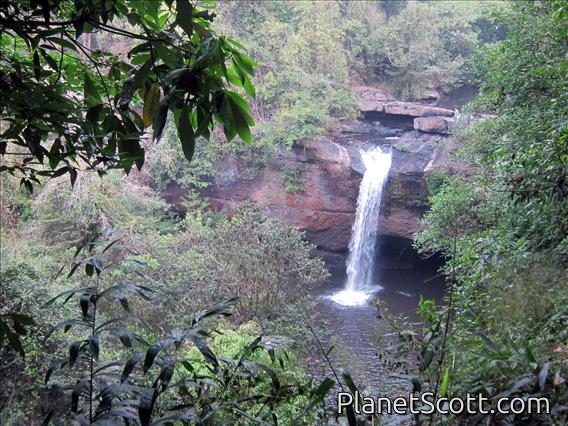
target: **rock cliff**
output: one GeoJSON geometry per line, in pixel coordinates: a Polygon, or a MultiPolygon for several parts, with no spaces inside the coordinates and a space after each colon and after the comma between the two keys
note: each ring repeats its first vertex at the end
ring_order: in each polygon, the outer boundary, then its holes
{"type": "MultiPolygon", "coordinates": [[[[385,189],[380,224],[381,234],[409,239],[421,227],[420,219],[426,208],[427,190],[424,174],[430,171],[447,168],[448,158],[439,147],[443,144],[453,116],[453,111],[426,105],[397,102],[377,92],[361,96],[361,108],[367,120],[343,123],[324,137],[306,141],[290,150],[278,153],[263,169],[253,176],[243,174],[239,169],[237,160],[230,157],[223,159],[223,166],[215,180],[202,194],[209,199],[211,207],[218,209],[231,209],[245,200],[251,200],[264,206],[269,214],[279,217],[296,228],[305,231],[307,238],[325,252],[344,253],[348,248],[355,211],[359,186],[363,172],[360,151],[376,145],[390,146],[393,156],[391,172],[385,189]],[[297,182],[293,191],[286,182],[291,173],[297,182]]],[[[181,194],[178,188],[169,187],[163,195],[172,203],[181,194]]]]}

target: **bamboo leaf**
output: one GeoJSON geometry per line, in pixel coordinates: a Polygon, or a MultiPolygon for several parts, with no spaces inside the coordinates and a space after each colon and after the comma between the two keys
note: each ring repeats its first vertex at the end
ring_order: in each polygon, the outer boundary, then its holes
{"type": "Polygon", "coordinates": [[[78,409],[78,404],[79,398],[84,392],[88,392],[89,388],[89,382],[85,379],[83,379],[75,386],[72,393],[71,404],[71,410],[73,413],[77,413],[78,409]]]}
{"type": "Polygon", "coordinates": [[[143,371],[145,374],[151,367],[157,355],[163,346],[159,343],[158,343],[149,348],[145,355],[143,371]]]}
{"type": "Polygon", "coordinates": [[[190,39],[193,32],[193,5],[187,0],[178,0],[176,3],[177,12],[177,16],[175,22],[178,25],[183,29],[187,35],[190,39]]]}
{"type": "Polygon", "coordinates": [[[446,368],[443,377],[440,388],[440,396],[444,398],[447,394],[447,392],[449,384],[450,375],[449,368],[446,368]]]}
{"type": "Polygon", "coordinates": [[[69,353],[69,357],[68,361],[69,365],[71,368],[75,365],[79,355],[81,346],[84,342],[85,341],[76,341],[70,346],[69,353]]]}
{"type": "Polygon", "coordinates": [[[39,55],[37,50],[36,50],[33,55],[33,60],[34,76],[38,81],[41,77],[41,65],[39,55]]]}
{"type": "Polygon", "coordinates": [[[347,386],[353,395],[357,394],[356,393],[360,395],[360,394],[357,387],[354,382],[351,375],[347,372],[342,372],[342,376],[347,386]]]}
{"type": "Polygon", "coordinates": [[[130,375],[137,364],[141,361],[144,356],[144,352],[140,352],[133,355],[127,360],[122,372],[120,381],[122,383],[126,381],[130,375]]]}
{"type": "Polygon", "coordinates": [[[89,336],[88,341],[89,350],[92,356],[96,362],[98,362],[99,356],[99,349],[100,351],[99,344],[99,340],[97,335],[93,335],[89,336]]]}
{"type": "Polygon", "coordinates": [[[152,126],[153,130],[153,138],[155,141],[159,141],[166,123],[168,112],[168,105],[164,98],[161,100],[159,110],[154,114],[152,126]]]}
{"type": "Polygon", "coordinates": [[[141,395],[139,405],[138,413],[141,426],[148,426],[150,423],[154,405],[157,397],[157,389],[153,388],[144,391],[141,395]]]}
{"type": "Polygon", "coordinates": [[[146,81],[150,72],[152,68],[153,63],[151,57],[137,70],[133,77],[131,81],[131,86],[132,84],[131,90],[134,91],[142,87],[146,81]]]}
{"type": "Polygon", "coordinates": [[[221,316],[225,317],[233,315],[232,314],[231,310],[238,301],[238,297],[235,297],[215,305],[208,309],[197,313],[192,320],[191,326],[193,327],[197,324],[202,320],[209,317],[214,316],[221,316]]]}
{"type": "Polygon", "coordinates": [[[300,419],[304,417],[312,408],[319,404],[324,402],[325,398],[329,393],[331,389],[335,386],[335,381],[330,378],[325,378],[322,382],[314,392],[310,401],[302,411],[302,412],[296,419],[299,424],[300,419]]]}
{"type": "Polygon", "coordinates": [[[84,77],[84,94],[85,104],[89,107],[93,107],[103,103],[100,95],[93,81],[87,72],[85,72],[84,77]]]}
{"type": "Polygon", "coordinates": [[[154,383],[154,387],[158,388],[158,384],[161,385],[162,389],[163,390],[167,388],[170,382],[174,372],[175,368],[175,362],[172,357],[167,357],[163,364],[160,374],[154,383]]]}
{"type": "Polygon", "coordinates": [[[51,376],[56,369],[59,369],[64,367],[69,362],[66,360],[55,360],[51,362],[50,367],[49,367],[45,377],[44,383],[47,384],[51,376]]]}
{"type": "Polygon", "coordinates": [[[79,300],[82,313],[83,317],[83,319],[87,319],[89,315],[88,314],[89,306],[91,299],[91,293],[85,292],[80,296],[80,300],[79,300]]]}
{"type": "Polygon", "coordinates": [[[208,361],[216,367],[220,366],[219,365],[218,360],[213,352],[205,342],[204,340],[194,334],[190,334],[190,338],[204,357],[208,361]]]}
{"type": "Polygon", "coordinates": [[[18,323],[29,326],[32,326],[36,324],[34,320],[30,316],[23,314],[11,313],[7,316],[11,317],[14,322],[14,323],[18,323]]]}

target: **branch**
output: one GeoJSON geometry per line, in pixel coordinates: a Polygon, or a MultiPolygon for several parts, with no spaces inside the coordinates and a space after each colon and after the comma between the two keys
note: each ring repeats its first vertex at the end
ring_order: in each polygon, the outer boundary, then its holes
{"type": "Polygon", "coordinates": [[[131,38],[146,41],[158,41],[167,42],[167,36],[159,37],[150,37],[138,34],[125,30],[117,28],[101,22],[94,22],[90,20],[88,22],[97,27],[105,31],[118,35],[120,35],[131,38]]]}
{"type": "Polygon", "coordinates": [[[94,66],[98,74],[107,98],[107,103],[113,111],[113,106],[110,100],[111,100],[110,93],[106,84],[105,79],[100,71],[98,64],[89,54],[84,46],[76,40],[71,37],[65,30],[63,34],[82,51],[89,60],[94,66]]]}
{"type": "Polygon", "coordinates": [[[11,28],[15,23],[22,23],[33,26],[38,27],[42,27],[42,26],[46,27],[57,26],[68,26],[86,19],[84,16],[80,16],[80,17],[65,21],[58,21],[54,22],[50,21],[50,22],[38,20],[31,20],[27,19],[24,21],[12,20],[8,20],[0,18],[0,26],[11,28]]]}
{"type": "MultiPolygon", "coordinates": [[[[65,47],[61,46],[61,52],[59,61],[58,74],[56,80],[54,81],[54,85],[57,85],[62,75],[62,68],[64,53],[64,48],[65,47]]],[[[52,45],[54,44],[52,43],[51,43],[52,45]]]]}
{"type": "Polygon", "coordinates": [[[323,355],[326,362],[330,368],[337,382],[343,393],[345,390],[331,361],[329,357],[315,331],[303,313],[302,310],[298,304],[294,303],[295,306],[299,314],[305,325],[315,339],[318,347],[323,355]]]}

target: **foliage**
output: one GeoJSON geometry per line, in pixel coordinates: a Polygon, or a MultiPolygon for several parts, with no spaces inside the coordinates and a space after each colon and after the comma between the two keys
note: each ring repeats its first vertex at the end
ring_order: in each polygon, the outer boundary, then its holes
{"type": "Polygon", "coordinates": [[[482,33],[481,42],[487,42],[493,40],[488,35],[492,27],[486,24],[486,18],[492,10],[506,7],[505,2],[452,2],[410,1],[404,2],[357,2],[347,7],[347,15],[350,25],[346,27],[349,34],[349,46],[352,46],[352,65],[364,79],[371,82],[378,81],[390,87],[400,99],[416,99],[423,95],[427,89],[445,90],[458,83],[465,83],[471,78],[466,65],[468,59],[480,42],[478,36],[482,33]],[[396,9],[387,5],[396,3],[396,9]]]}
{"type": "MultiPolygon", "coordinates": [[[[241,52],[245,49],[234,40],[218,36],[212,29],[213,12],[184,0],[156,2],[90,0],[72,3],[58,1],[11,3],[0,9],[0,88],[2,116],[2,177],[8,176],[9,196],[2,199],[2,222],[15,225],[9,241],[16,246],[8,263],[2,253],[3,308],[0,333],[11,342],[1,348],[10,368],[10,385],[3,388],[2,422],[35,423],[40,412],[46,413],[46,423],[151,423],[249,424],[260,423],[302,424],[313,422],[311,411],[324,402],[334,383],[327,378],[315,390],[296,366],[296,359],[277,349],[289,340],[265,334],[278,329],[299,331],[297,310],[309,307],[308,288],[327,277],[323,261],[309,257],[310,245],[282,222],[267,218],[257,206],[245,205],[227,217],[196,209],[178,224],[165,211],[165,205],[143,184],[148,175],[130,172],[135,165],[139,170],[147,159],[161,186],[172,180],[189,187],[200,186],[218,155],[243,149],[230,143],[217,150],[204,145],[203,139],[221,140],[221,133],[213,133],[213,123],[220,123],[227,141],[238,136],[264,154],[322,132],[336,120],[353,116],[356,100],[347,92],[348,59],[343,49],[343,31],[335,31],[341,19],[339,4],[283,3],[263,6],[275,13],[275,23],[292,29],[281,59],[272,54],[271,70],[262,69],[267,96],[249,112],[243,94],[255,95],[251,80],[256,64],[241,52]],[[228,314],[228,305],[236,304],[237,321],[257,320],[263,337],[226,325],[215,331],[209,317],[228,314]],[[54,265],[75,251],[68,276],[72,289],[53,297],[38,314],[37,298],[49,298],[60,289],[61,278],[54,278],[54,265]],[[46,380],[52,387],[40,390],[37,381],[46,355],[62,353],[47,369],[46,380]],[[250,131],[253,113],[271,117],[254,139],[250,131]],[[236,293],[240,300],[201,311],[203,305],[236,293]],[[155,141],[166,132],[164,144],[151,146],[146,130],[152,125],[155,141]],[[114,242],[103,248],[92,242],[102,234],[114,242]],[[190,173],[185,171],[180,156],[196,160],[190,173]],[[19,193],[12,177],[21,178],[19,184],[35,194],[19,193]],[[84,244],[92,250],[82,260],[78,257],[84,244]],[[25,351],[29,359],[17,358],[13,350],[25,351]],[[182,143],[174,144],[174,126],[182,143]],[[44,330],[48,322],[56,322],[52,330],[44,330]],[[42,319],[34,325],[27,315],[42,319]],[[312,24],[324,16],[321,28],[312,24]],[[151,304],[144,303],[157,290],[151,304]]],[[[298,187],[302,170],[296,169],[287,183],[298,187]]],[[[310,351],[310,337],[303,336],[303,351],[310,351]]],[[[343,375],[350,389],[356,389],[348,374],[343,375]]],[[[268,42],[279,43],[277,30],[268,42]]]]}
{"type": "Polygon", "coordinates": [[[254,3],[244,1],[220,4],[220,30],[236,36],[249,47],[251,57],[262,64],[256,77],[257,97],[251,103],[252,111],[261,121],[257,135],[264,146],[289,146],[304,139],[320,134],[336,120],[353,116],[355,111],[355,99],[347,90],[349,70],[346,51],[343,45],[343,19],[338,2],[289,2],[281,1],[254,3]]]}
{"type": "Polygon", "coordinates": [[[167,119],[168,111],[172,112],[185,157],[191,161],[197,137],[209,138],[214,122],[221,124],[226,138],[231,141],[237,134],[246,142],[251,142],[250,126],[254,125],[243,95],[229,89],[230,85],[241,87],[250,95],[255,95],[250,81],[255,63],[242,53],[242,46],[234,40],[218,36],[210,29],[214,14],[207,8],[199,9],[186,0],[155,2],[90,0],[85,2],[11,2],[0,9],[0,38],[2,45],[0,60],[0,87],[3,131],[0,142],[3,163],[0,170],[21,176],[21,183],[31,191],[39,176],[57,177],[68,173],[73,184],[79,169],[88,168],[103,173],[112,166],[130,172],[133,165],[140,169],[146,157],[141,141],[145,136],[144,129],[152,125],[155,139],[159,139],[167,119]],[[114,52],[96,45],[95,33],[121,35],[130,44],[128,52],[114,52]]]}
{"type": "MultiPolygon", "coordinates": [[[[252,406],[255,412],[267,414],[267,411],[272,411],[280,424],[289,424],[295,421],[301,424],[311,424],[314,416],[310,413],[298,419],[298,415],[310,401],[308,396],[307,389],[308,380],[304,372],[297,367],[298,361],[294,355],[294,342],[281,336],[263,336],[264,351],[257,350],[249,355],[249,360],[261,366],[270,366],[278,376],[281,388],[306,385],[306,392],[293,395],[283,404],[269,405],[257,401],[252,406]],[[274,362],[277,358],[279,362],[274,362]]],[[[252,321],[243,324],[234,330],[221,325],[217,327],[218,332],[214,335],[210,342],[211,349],[220,358],[238,359],[247,349],[251,342],[258,338],[262,333],[262,326],[252,321]]],[[[273,384],[269,376],[264,375],[263,379],[251,385],[252,391],[257,394],[268,395],[273,384]]],[[[206,369],[204,365],[197,365],[196,369],[202,374],[212,376],[211,372],[206,369]]],[[[224,395],[225,400],[238,400],[238,395],[224,395]]],[[[192,347],[193,356],[198,355],[198,348],[192,347]]]]}
{"type": "Polygon", "coordinates": [[[51,347],[42,345],[41,341],[44,336],[45,321],[54,317],[51,312],[42,312],[37,299],[50,291],[50,279],[57,271],[60,265],[48,254],[29,256],[27,244],[10,240],[3,235],[0,259],[0,317],[9,329],[2,329],[5,338],[0,349],[2,385],[0,411],[0,423],[5,424],[14,424],[19,421],[24,423],[31,410],[37,403],[33,402],[33,397],[39,398],[38,391],[38,372],[46,361],[51,347]],[[5,332],[15,334],[6,336],[5,332]],[[27,404],[22,402],[27,399],[27,404]]]}
{"type": "Polygon", "coordinates": [[[135,232],[142,233],[146,228],[159,227],[159,223],[164,217],[167,205],[155,195],[149,189],[133,180],[124,180],[119,171],[110,171],[103,180],[95,174],[87,172],[78,172],[74,187],[70,188],[63,178],[51,179],[32,203],[32,213],[35,220],[31,224],[31,232],[51,246],[60,248],[64,250],[70,247],[82,247],[100,233],[113,229],[132,235],[135,232]]]}
{"type": "Polygon", "coordinates": [[[476,2],[429,2],[409,1],[406,8],[390,20],[380,35],[381,52],[388,60],[389,65],[383,70],[383,78],[393,78],[398,97],[415,98],[428,89],[445,89],[458,82],[465,61],[477,44],[477,34],[472,24],[480,18],[483,6],[476,2]]]}
{"type": "Polygon", "coordinates": [[[347,52],[351,70],[355,72],[356,78],[366,82],[374,82],[376,74],[380,74],[387,63],[387,59],[378,48],[381,37],[380,33],[387,23],[388,17],[396,15],[393,9],[402,10],[406,7],[406,1],[389,2],[385,1],[356,2],[342,1],[340,4],[344,15],[343,26],[345,32],[344,41],[344,47],[347,52]]]}
{"type": "Polygon", "coordinates": [[[29,333],[27,327],[36,325],[34,320],[26,310],[29,302],[32,297],[28,293],[26,296],[25,291],[29,291],[32,284],[36,286],[40,276],[37,270],[30,265],[25,263],[15,263],[11,262],[3,255],[3,264],[0,270],[0,275],[3,283],[1,292],[2,308],[0,312],[0,348],[4,348],[4,340],[7,339],[11,348],[24,357],[25,353],[20,339],[29,333]]]}
{"type": "Polygon", "coordinates": [[[303,177],[305,173],[305,164],[299,164],[294,167],[285,169],[283,175],[283,186],[287,192],[303,192],[304,190],[303,177]]]}
{"type": "Polygon", "coordinates": [[[278,422],[278,404],[287,403],[308,389],[297,384],[298,377],[289,375],[283,382],[272,367],[258,359],[250,359],[257,350],[266,350],[272,363],[277,360],[284,365],[280,355],[276,358],[276,349],[280,346],[278,337],[255,337],[236,349],[227,346],[225,356],[217,356],[207,342],[214,331],[209,323],[211,318],[230,315],[230,308],[234,301],[229,301],[196,313],[184,330],[174,329],[163,339],[150,344],[133,326],[142,319],[131,315],[131,298],[141,298],[148,301],[153,292],[145,281],[143,285],[130,281],[115,285],[107,285],[103,277],[118,265],[106,264],[106,257],[121,244],[119,240],[115,240],[83,260],[75,260],[69,276],[79,267],[84,267],[85,273],[94,280],[87,286],[68,290],[49,300],[45,306],[62,301],[78,300],[80,315],[65,320],[54,326],[50,334],[60,329],[66,333],[73,329],[85,330],[70,346],[67,357],[54,360],[46,375],[46,383],[58,372],[60,381],[69,382],[71,391],[71,412],[54,405],[46,418],[47,423],[59,414],[89,424],[103,421],[109,424],[121,424],[125,421],[135,421],[142,425],[166,423],[173,421],[188,423],[214,424],[218,422],[278,422]],[[125,347],[119,359],[105,359],[104,345],[112,345],[113,336],[125,347]],[[102,308],[107,303],[116,303],[123,312],[113,316],[106,315],[102,308]]]}
{"type": "Polygon", "coordinates": [[[435,315],[435,323],[443,324],[444,318],[454,318],[451,322],[430,333],[429,345],[437,360],[430,376],[436,388],[444,386],[450,396],[481,392],[490,399],[488,403],[493,409],[498,398],[504,396],[519,397],[544,396],[550,400],[551,414],[524,413],[505,415],[495,413],[473,416],[461,415],[457,421],[520,423],[527,422],[552,424],[565,420],[568,394],[566,360],[566,305],[568,214],[568,183],[565,178],[568,154],[566,117],[568,113],[567,90],[566,28],[568,24],[568,13],[563,2],[517,2],[511,10],[497,17],[497,24],[505,25],[509,30],[507,39],[486,47],[476,61],[476,70],[481,86],[480,95],[469,109],[497,114],[495,118],[477,121],[456,136],[456,140],[468,143],[464,150],[475,168],[470,177],[453,177],[445,180],[431,198],[432,209],[424,218],[426,229],[417,235],[416,243],[424,252],[443,251],[449,260],[445,272],[455,275],[452,304],[435,315]],[[439,337],[441,330],[448,334],[447,345],[439,337]]]}
{"type": "Polygon", "coordinates": [[[184,188],[193,189],[206,187],[209,178],[213,177],[215,170],[215,163],[223,149],[220,143],[217,143],[215,134],[210,137],[216,143],[200,143],[196,144],[194,155],[190,167],[184,158],[182,148],[179,144],[176,130],[173,121],[169,120],[165,127],[164,134],[159,144],[153,145],[147,149],[148,157],[146,172],[150,175],[157,189],[164,190],[170,183],[174,182],[184,188]]]}
{"type": "Polygon", "coordinates": [[[436,195],[442,187],[444,183],[446,183],[449,177],[445,171],[441,170],[432,170],[425,174],[425,178],[429,194],[432,196],[436,195]]]}
{"type": "MultiPolygon", "coordinates": [[[[25,247],[19,244],[18,253],[2,253],[19,259],[17,263],[2,261],[3,300],[11,300],[2,306],[12,313],[19,305],[34,318],[42,318],[38,328],[22,343],[29,358],[25,361],[16,360],[8,347],[3,349],[16,363],[2,373],[9,384],[3,390],[9,404],[2,408],[2,418],[10,424],[18,417],[32,421],[49,407],[55,407],[54,416],[65,413],[63,402],[66,387],[89,377],[83,369],[62,370],[63,375],[42,395],[37,378],[48,353],[75,342],[89,341],[75,325],[67,333],[53,332],[46,347],[42,343],[47,322],[59,322],[64,327],[73,316],[76,306],[72,297],[64,306],[52,306],[48,312],[38,312],[37,293],[51,295],[62,285],[52,278],[65,255],[63,248],[76,244],[77,234],[63,232],[68,227],[78,233],[82,227],[74,225],[85,211],[93,210],[106,217],[106,224],[115,229],[107,237],[117,241],[101,258],[104,266],[98,291],[103,292],[109,288],[120,290],[125,283],[133,285],[142,279],[141,285],[158,291],[151,304],[137,301],[122,291],[96,305],[98,325],[113,319],[118,320],[104,332],[119,329],[118,318],[127,322],[120,327],[139,334],[140,338],[150,342],[176,328],[184,330],[204,304],[213,304],[225,295],[234,295],[237,287],[246,301],[237,304],[237,321],[257,317],[264,334],[292,329],[295,305],[306,306],[305,292],[312,283],[325,277],[322,261],[308,258],[308,246],[302,239],[302,235],[277,221],[268,219],[254,206],[243,207],[232,218],[196,209],[177,226],[161,213],[161,204],[147,194],[147,190],[130,182],[126,198],[115,197],[125,185],[119,174],[109,173],[102,181],[94,174],[80,174],[72,191],[65,185],[63,191],[57,191],[62,182],[52,181],[34,201],[36,213],[27,226],[35,237],[33,246],[25,247]],[[244,255],[242,247],[250,243],[251,237],[259,240],[258,248],[251,247],[250,257],[244,255]],[[37,401],[49,401],[27,406],[21,404],[29,399],[29,388],[37,401]],[[44,255],[56,244],[62,246],[49,261],[44,255]],[[56,229],[57,221],[46,222],[46,218],[59,216],[68,218],[56,229]],[[64,200],[74,192],[79,191],[74,203],[66,206],[64,200]],[[146,327],[140,328],[136,318],[143,318],[146,327]],[[25,373],[11,370],[18,365],[25,373]],[[126,304],[130,312],[121,312],[126,304]],[[41,232],[51,226],[52,232],[41,232]],[[100,193],[92,188],[105,188],[100,193]],[[156,220],[147,220],[153,214],[156,220]]],[[[309,386],[296,390],[304,395],[295,400],[290,386],[304,380],[301,374],[290,375],[276,366],[270,366],[264,356],[261,362],[277,372],[282,387],[281,395],[286,402],[272,406],[279,419],[296,417],[310,401],[309,386]]],[[[273,381],[261,367],[251,384],[243,378],[243,390],[208,388],[217,400],[231,401],[239,391],[266,394],[273,389],[273,381]]],[[[123,351],[117,344],[119,340],[103,332],[99,337],[99,366],[128,358],[132,350],[123,351]]],[[[99,263],[95,256],[69,266],[85,267],[92,276],[72,275],[73,283],[78,287],[77,299],[92,286],[99,263]]],[[[175,405],[169,390],[160,399],[160,411],[175,405]]],[[[212,339],[213,350],[221,360],[229,357],[212,339]]],[[[253,413],[271,406],[244,403],[253,413]]],[[[88,359],[79,362],[89,362],[89,344],[76,345],[88,359]]],[[[194,360],[195,371],[203,371],[208,362],[194,360]]],[[[177,356],[196,357],[183,346],[177,356]]],[[[103,374],[119,374],[121,367],[117,365],[103,374]]],[[[152,386],[142,375],[137,385],[152,386]]],[[[292,358],[284,364],[294,370],[292,358]]],[[[98,399],[92,410],[96,418],[96,405],[103,400],[98,399]]],[[[110,387],[117,384],[111,380],[105,380],[110,387]]],[[[255,338],[247,335],[247,345],[255,338]]],[[[125,391],[138,392],[127,385],[125,391]]],[[[297,326],[293,334],[302,333],[297,326]]],[[[95,229],[103,230],[101,223],[95,229]]],[[[138,379],[136,371],[132,377],[138,379]]]]}
{"type": "Polygon", "coordinates": [[[230,217],[212,219],[206,215],[188,216],[182,224],[182,228],[173,234],[148,236],[149,249],[144,260],[153,266],[148,273],[158,281],[164,283],[162,301],[155,304],[157,319],[174,327],[178,327],[186,321],[185,313],[194,310],[202,303],[212,303],[220,298],[239,296],[239,301],[236,307],[236,316],[242,321],[256,319],[265,331],[272,332],[277,328],[282,334],[286,324],[294,324],[294,304],[306,305],[308,291],[314,284],[322,281],[328,276],[322,260],[309,257],[310,245],[303,240],[303,235],[287,226],[281,220],[267,218],[258,205],[246,203],[235,210],[230,217]],[[276,323],[284,327],[276,328],[276,323]],[[204,227],[203,222],[210,223],[204,227]]]}
{"type": "Polygon", "coordinates": [[[28,191],[19,187],[19,183],[17,179],[7,174],[0,174],[0,233],[4,236],[8,237],[12,231],[16,228],[19,222],[24,222],[31,218],[31,197],[28,191]]]}

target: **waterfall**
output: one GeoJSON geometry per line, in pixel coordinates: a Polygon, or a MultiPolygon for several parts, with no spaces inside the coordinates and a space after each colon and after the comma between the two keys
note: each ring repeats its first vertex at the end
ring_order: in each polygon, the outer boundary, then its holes
{"type": "Polygon", "coordinates": [[[347,279],[344,290],[331,296],[335,302],[345,305],[357,305],[364,304],[371,294],[380,288],[373,279],[375,252],[375,246],[378,230],[378,225],[383,187],[387,180],[391,163],[391,154],[390,149],[386,152],[379,147],[362,153],[361,154],[365,170],[359,191],[355,221],[352,228],[352,234],[349,246],[349,253],[347,261],[347,279]]]}

